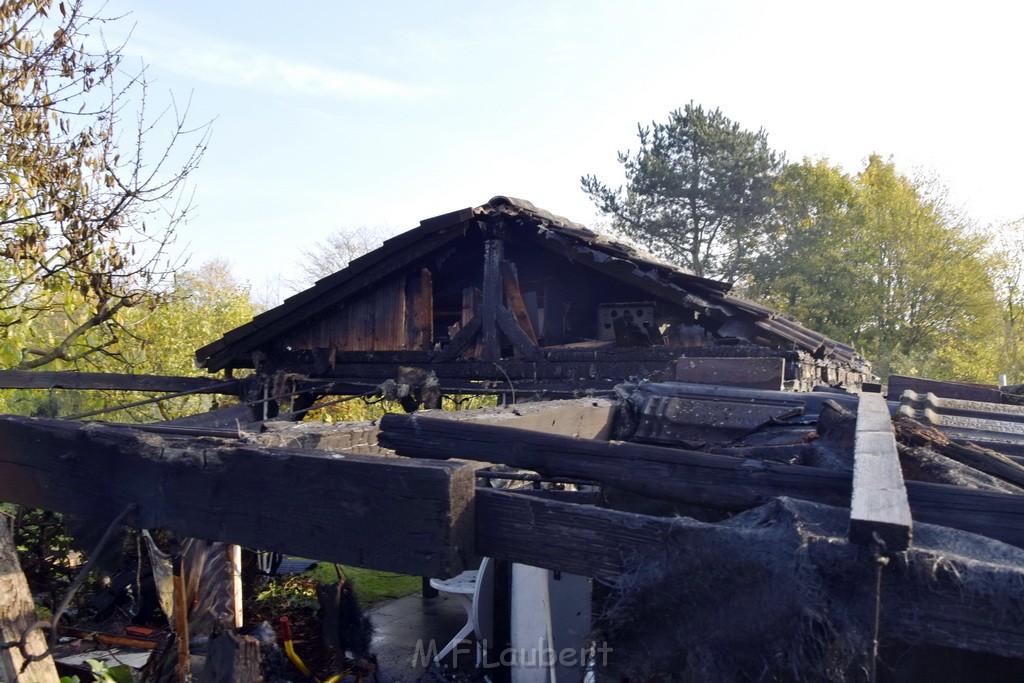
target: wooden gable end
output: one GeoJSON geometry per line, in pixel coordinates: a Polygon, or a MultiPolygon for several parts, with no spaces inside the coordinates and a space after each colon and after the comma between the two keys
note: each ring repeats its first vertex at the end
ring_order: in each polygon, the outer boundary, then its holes
{"type": "Polygon", "coordinates": [[[404,273],[340,305],[326,316],[284,338],[283,345],[295,350],[329,349],[337,351],[388,351],[429,349],[432,342],[433,299],[431,271],[423,268],[409,273],[404,273]]]}

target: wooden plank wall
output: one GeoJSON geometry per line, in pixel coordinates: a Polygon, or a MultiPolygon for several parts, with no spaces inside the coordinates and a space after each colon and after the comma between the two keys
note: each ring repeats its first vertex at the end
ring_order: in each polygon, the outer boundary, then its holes
{"type": "Polygon", "coordinates": [[[408,348],[407,323],[407,292],[405,276],[399,276],[387,284],[343,305],[338,312],[313,324],[308,328],[287,339],[286,344],[296,349],[335,348],[339,351],[380,351],[403,350],[408,348]]]}

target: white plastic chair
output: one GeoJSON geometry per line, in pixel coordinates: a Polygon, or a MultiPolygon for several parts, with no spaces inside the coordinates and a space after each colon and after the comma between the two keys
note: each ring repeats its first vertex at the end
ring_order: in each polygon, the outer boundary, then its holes
{"type": "Polygon", "coordinates": [[[450,579],[430,579],[430,585],[440,592],[452,595],[466,611],[468,621],[449,643],[435,656],[434,661],[439,664],[462,640],[475,633],[476,642],[476,667],[481,665],[486,644],[493,639],[493,568],[491,558],[484,557],[481,562],[479,569],[466,571],[450,579]]]}

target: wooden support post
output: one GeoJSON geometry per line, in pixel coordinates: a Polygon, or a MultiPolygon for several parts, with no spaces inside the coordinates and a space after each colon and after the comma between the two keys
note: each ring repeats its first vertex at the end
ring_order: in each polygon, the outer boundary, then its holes
{"type": "Polygon", "coordinates": [[[512,679],[511,667],[507,665],[508,658],[502,658],[501,654],[510,652],[512,647],[511,628],[511,620],[512,608],[511,599],[512,577],[512,562],[496,558],[492,558],[495,563],[494,567],[493,590],[493,633],[494,643],[488,647],[488,663],[499,665],[492,669],[493,673],[491,677],[494,683],[510,683],[512,679]]]}
{"type": "Polygon", "coordinates": [[[6,416],[0,418],[0,500],[73,514],[111,518],[131,502],[139,503],[135,525],[142,528],[166,528],[179,534],[300,556],[413,575],[446,577],[465,569],[465,561],[472,557],[474,466],[466,464],[417,462],[403,459],[267,448],[171,439],[129,430],[51,420],[6,416]]]}
{"type": "Polygon", "coordinates": [[[499,239],[490,239],[485,242],[483,284],[482,290],[483,296],[481,309],[482,319],[482,330],[483,360],[494,362],[500,360],[501,352],[501,346],[498,334],[498,308],[501,303],[502,287],[500,265],[503,259],[504,247],[503,241],[499,239]]]}
{"type": "MultiPolygon", "coordinates": [[[[27,628],[37,621],[30,591],[17,559],[15,548],[6,518],[0,515],[0,642],[20,641],[27,628]]],[[[51,683],[58,679],[54,662],[49,655],[38,661],[33,662],[23,671],[24,658],[19,647],[0,648],[0,680],[24,683],[51,683]]],[[[27,633],[26,649],[29,655],[36,655],[46,651],[47,643],[42,631],[36,628],[27,633]]]]}
{"type": "MultiPolygon", "coordinates": [[[[483,352],[483,345],[479,333],[482,326],[480,325],[482,302],[482,292],[480,288],[471,286],[463,289],[462,296],[461,324],[463,328],[467,327],[475,319],[477,322],[477,327],[471,336],[476,342],[472,357],[475,359],[481,359],[483,352]]],[[[464,346],[458,350],[461,352],[464,346]]],[[[445,358],[449,357],[445,354],[445,358]]]]}
{"type": "Polygon", "coordinates": [[[412,349],[428,350],[432,348],[433,342],[433,292],[431,270],[422,267],[419,274],[409,279],[406,288],[406,319],[407,348],[412,349]]]}
{"type": "Polygon", "coordinates": [[[244,599],[242,581],[242,574],[241,547],[234,544],[226,544],[225,549],[229,562],[231,579],[233,622],[233,627],[237,629],[244,625],[244,612],[243,607],[244,599]]]}
{"type": "Polygon", "coordinates": [[[884,399],[880,394],[862,393],[859,398],[857,415],[850,522],[850,539],[858,544],[871,544],[876,537],[883,542],[887,551],[899,552],[909,547],[912,534],[912,519],[889,411],[884,399]]]}
{"type": "Polygon", "coordinates": [[[191,675],[188,618],[188,604],[186,596],[186,589],[182,566],[182,561],[180,555],[176,555],[173,559],[172,569],[173,593],[173,626],[175,634],[178,658],[177,669],[179,683],[191,683],[191,675]]]}

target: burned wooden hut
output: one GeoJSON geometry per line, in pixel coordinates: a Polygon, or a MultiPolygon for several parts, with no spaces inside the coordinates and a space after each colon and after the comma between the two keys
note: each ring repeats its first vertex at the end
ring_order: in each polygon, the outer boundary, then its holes
{"type": "MultiPolygon", "coordinates": [[[[603,618],[581,635],[544,627],[560,651],[600,642],[611,654],[592,663],[598,681],[817,680],[876,680],[1019,680],[1024,668],[1024,471],[1017,451],[1024,428],[1024,407],[903,391],[900,404],[870,393],[769,391],[669,382],[618,385],[617,398],[547,401],[474,411],[418,411],[412,415],[390,414],[372,423],[324,425],[279,422],[268,432],[214,436],[35,418],[0,416],[0,500],[191,536],[404,573],[452,577],[480,556],[497,564],[492,588],[494,653],[538,645],[514,615],[562,608],[558,600],[520,588],[515,579],[521,567],[596,581],[592,599],[603,618]],[[556,487],[496,488],[491,483],[515,477],[556,487]],[[377,455],[365,455],[363,432],[373,430],[377,455]],[[658,415],[650,406],[673,406],[658,415]]],[[[24,624],[0,618],[0,634],[10,643],[26,632],[24,624]]],[[[402,650],[402,668],[393,680],[417,680],[402,650]]],[[[508,680],[509,670],[486,669],[494,681],[508,680]]]]}
{"type": "MultiPolygon", "coordinates": [[[[690,273],[516,199],[497,197],[483,205],[432,218],[200,350],[196,359],[211,372],[255,369],[255,381],[17,372],[0,373],[0,385],[37,388],[113,386],[176,392],[239,393],[268,418],[272,404],[297,395],[289,409],[297,416],[319,396],[391,392],[409,408],[435,407],[440,392],[509,393],[511,401],[608,393],[615,397],[536,402],[476,411],[425,411],[342,425],[271,423],[254,432],[211,427],[212,413],[172,424],[122,426],[0,416],[0,499],[106,520],[127,514],[133,526],[395,572],[452,577],[484,556],[494,561],[495,652],[514,650],[527,640],[515,615],[540,610],[514,579],[521,566],[586,579],[586,604],[601,605],[603,618],[570,645],[613,644],[610,660],[591,663],[598,680],[867,680],[919,680],[923,678],[1018,680],[1024,665],[1024,407],[1005,405],[1001,388],[890,377],[888,402],[872,391],[870,365],[852,349],[731,292],[730,285],[690,273]]],[[[508,680],[509,671],[497,667],[492,680],[508,680]]]]}
{"type": "MultiPolygon", "coordinates": [[[[869,365],[851,347],[803,327],[789,317],[733,294],[730,284],[698,276],[517,199],[499,196],[484,204],[423,220],[418,227],[385,242],[383,246],[196,352],[197,362],[211,372],[253,368],[264,378],[264,398],[276,393],[270,378],[287,376],[301,390],[307,405],[316,395],[359,393],[389,380],[417,384],[403,368],[414,368],[441,390],[492,393],[509,390],[556,396],[609,391],[618,381],[652,377],[773,389],[809,390],[818,385],[853,388],[872,379],[869,365]]],[[[436,390],[417,397],[431,408],[436,390]]]]}

